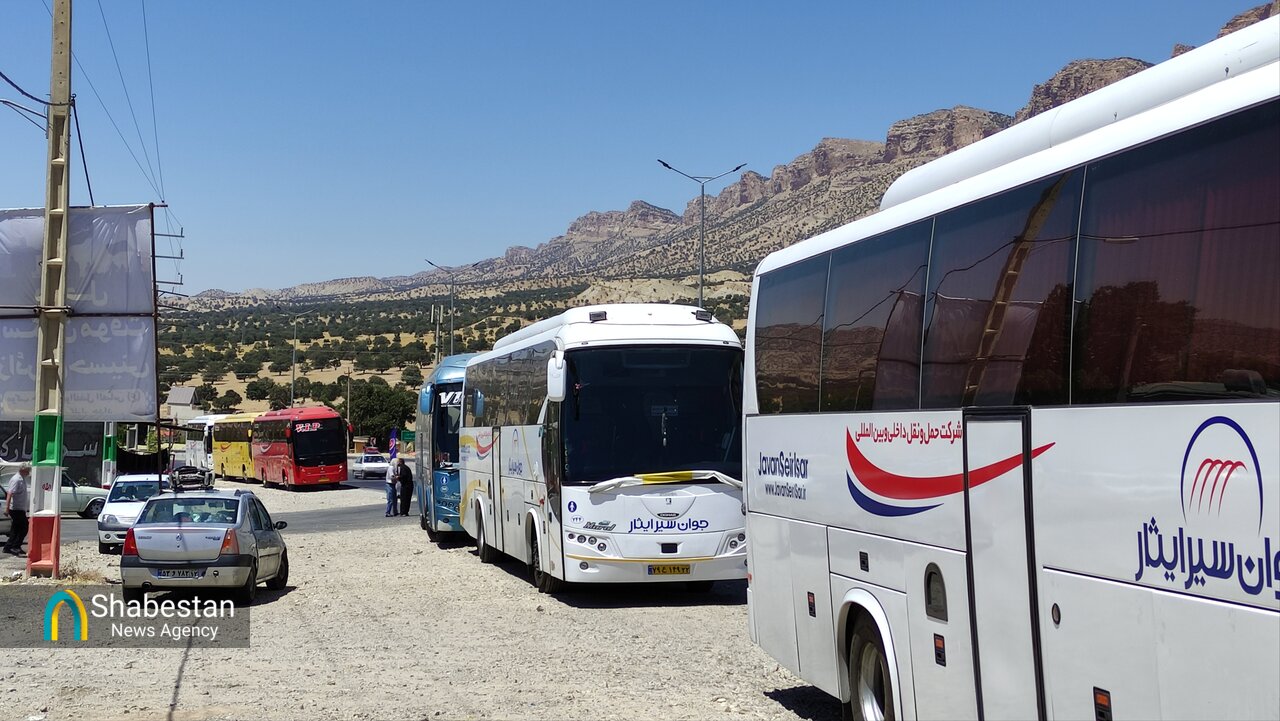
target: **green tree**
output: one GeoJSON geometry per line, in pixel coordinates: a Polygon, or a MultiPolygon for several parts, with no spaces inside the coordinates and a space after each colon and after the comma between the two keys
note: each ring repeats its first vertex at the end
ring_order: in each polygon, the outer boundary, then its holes
{"type": "Polygon", "coordinates": [[[238,380],[247,380],[256,377],[260,369],[260,364],[251,361],[243,360],[239,360],[232,364],[232,370],[238,380]]]}
{"type": "Polygon", "coordinates": [[[247,384],[245,389],[246,397],[250,400],[267,400],[271,391],[277,384],[268,378],[257,378],[247,384]]]}
{"type": "Polygon", "coordinates": [[[278,410],[289,407],[290,403],[290,390],[288,385],[280,384],[270,389],[267,399],[271,410],[278,410]]]}
{"type": "Polygon", "coordinates": [[[350,404],[351,421],[357,435],[376,435],[385,439],[389,430],[393,428],[402,430],[414,417],[417,402],[415,392],[402,388],[393,388],[377,378],[352,384],[352,398],[343,404],[342,410],[346,411],[346,404],[350,404]]]}
{"type": "Polygon", "coordinates": [[[225,413],[235,412],[240,404],[243,400],[239,393],[233,390],[227,390],[223,395],[213,400],[210,405],[211,408],[214,412],[225,413]]]}
{"type": "Polygon", "coordinates": [[[407,386],[411,388],[417,388],[421,386],[424,379],[419,366],[411,364],[404,367],[402,374],[402,382],[407,386]]]}

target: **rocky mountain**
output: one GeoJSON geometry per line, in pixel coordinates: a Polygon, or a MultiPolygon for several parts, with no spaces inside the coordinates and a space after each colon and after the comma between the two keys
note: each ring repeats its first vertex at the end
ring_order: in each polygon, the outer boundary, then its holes
{"type": "MultiPolygon", "coordinates": [[[[893,123],[883,141],[826,138],[808,152],[771,170],[768,176],[750,170],[707,201],[707,269],[748,270],[766,254],[875,211],[884,192],[903,172],[1149,67],[1150,63],[1132,58],[1075,60],[1032,90],[1027,104],[1012,116],[965,106],[938,110],[893,123]]],[[[535,246],[512,246],[502,255],[453,272],[453,281],[466,286],[466,293],[489,294],[499,286],[523,288],[588,282],[680,277],[696,273],[698,261],[699,206],[696,195],[680,214],[637,200],[624,210],[588,212],[571,223],[565,233],[535,246]]],[[[239,294],[208,290],[187,301],[192,307],[205,308],[252,304],[267,299],[286,301],[354,300],[440,295],[447,292],[447,275],[435,270],[391,278],[360,277],[305,284],[277,291],[254,290],[239,294]]],[[[1238,14],[1222,30],[1222,35],[1280,12],[1280,0],[1238,14]]],[[[1173,55],[1191,48],[1178,44],[1173,55]]]]}

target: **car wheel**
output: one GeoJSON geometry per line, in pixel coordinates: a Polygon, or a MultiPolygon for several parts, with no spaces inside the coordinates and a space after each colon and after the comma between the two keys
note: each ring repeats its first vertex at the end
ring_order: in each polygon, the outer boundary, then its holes
{"type": "Polygon", "coordinates": [[[257,570],[256,566],[251,566],[245,584],[236,591],[234,602],[239,606],[251,606],[256,598],[257,590],[257,570]]]}
{"type": "Polygon", "coordinates": [[[848,658],[850,701],[843,709],[844,718],[854,721],[892,721],[895,717],[894,690],[882,639],[876,626],[869,616],[863,614],[855,621],[848,658]]]}
{"type": "Polygon", "coordinates": [[[123,598],[126,603],[140,603],[144,602],[146,593],[141,587],[136,588],[124,587],[122,591],[123,598]]]}
{"type": "Polygon", "coordinates": [[[275,590],[283,590],[287,584],[289,571],[287,552],[281,552],[280,565],[276,575],[266,585],[268,589],[275,590]]]}
{"type": "Polygon", "coordinates": [[[111,554],[113,550],[111,544],[104,543],[100,541],[98,543],[98,550],[99,554],[111,554]]]}
{"type": "Polygon", "coordinates": [[[78,514],[83,518],[96,518],[101,512],[105,504],[105,500],[100,498],[91,501],[85,509],[78,514]]]}

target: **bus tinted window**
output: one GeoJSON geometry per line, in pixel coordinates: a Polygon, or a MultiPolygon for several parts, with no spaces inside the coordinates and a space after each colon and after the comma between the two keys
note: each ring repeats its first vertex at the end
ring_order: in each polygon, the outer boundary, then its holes
{"type": "Polygon", "coordinates": [[[823,339],[821,390],[823,411],[917,408],[918,402],[920,341],[924,292],[931,223],[926,221],[880,236],[855,243],[832,254],[823,339]]]}
{"type": "Polygon", "coordinates": [[[1072,399],[1073,403],[1110,403],[1212,398],[1246,398],[1280,394],[1280,242],[1280,181],[1280,103],[1272,102],[1089,166],[1082,221],[1078,276],[1072,399]]]}
{"type": "Polygon", "coordinates": [[[958,208],[937,217],[931,259],[921,388],[923,408],[1024,404],[1066,404],[1071,280],[1080,190],[1080,172],[1068,172],[958,208]]]}
{"type": "Polygon", "coordinates": [[[825,297],[830,255],[824,254],[761,276],[758,295],[755,340],[757,390],[759,410],[763,413],[817,412],[819,404],[819,371],[825,297]]]}

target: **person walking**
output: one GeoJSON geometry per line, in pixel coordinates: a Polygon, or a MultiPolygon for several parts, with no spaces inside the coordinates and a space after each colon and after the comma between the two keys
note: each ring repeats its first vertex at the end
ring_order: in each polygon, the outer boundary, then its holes
{"type": "Polygon", "coordinates": [[[397,515],[396,501],[397,499],[397,486],[395,470],[395,465],[389,467],[385,474],[385,484],[386,500],[385,517],[392,517],[397,515]]]}
{"type": "Polygon", "coordinates": [[[22,549],[28,530],[28,515],[30,503],[29,490],[30,463],[21,463],[17,473],[10,477],[6,487],[4,514],[11,518],[11,527],[3,551],[10,554],[20,556],[24,555],[22,549]]]}
{"type": "Polygon", "coordinates": [[[400,516],[409,516],[411,508],[414,487],[412,471],[404,461],[403,457],[398,457],[396,467],[400,493],[400,516]]]}

